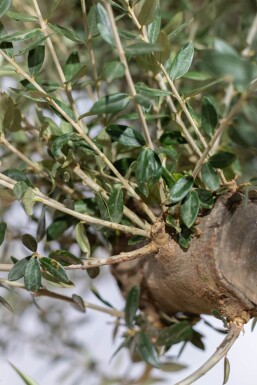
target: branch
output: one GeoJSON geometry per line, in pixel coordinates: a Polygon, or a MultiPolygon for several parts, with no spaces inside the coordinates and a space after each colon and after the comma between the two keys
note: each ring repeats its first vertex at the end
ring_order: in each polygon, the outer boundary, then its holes
{"type": "Polygon", "coordinates": [[[212,356],[198,369],[193,373],[184,379],[174,385],[189,385],[193,383],[200,378],[205,374],[213,367],[225,356],[232,346],[238,337],[243,328],[244,323],[240,320],[242,322],[235,322],[231,323],[230,328],[228,333],[220,345],[212,356]]]}
{"type": "MultiPolygon", "coordinates": [[[[84,214],[75,211],[68,208],[64,205],[50,198],[46,195],[42,193],[37,189],[33,189],[35,196],[35,202],[43,203],[45,205],[65,213],[86,222],[87,223],[100,225],[109,228],[113,230],[118,230],[123,232],[132,234],[137,235],[141,235],[145,237],[150,237],[150,232],[130,226],[123,225],[116,223],[107,221],[84,214]]],[[[1,173],[0,174],[0,185],[7,188],[12,190],[17,182],[1,173]]]]}
{"type": "Polygon", "coordinates": [[[147,143],[150,148],[154,150],[154,147],[150,135],[146,122],[144,114],[140,105],[134,99],[137,94],[130,72],[125,54],[121,42],[115,21],[113,13],[112,8],[109,2],[104,1],[105,7],[108,15],[112,30],[116,46],[121,63],[124,65],[125,71],[125,75],[129,89],[139,116],[144,134],[147,143]]]}
{"type": "Polygon", "coordinates": [[[131,195],[131,196],[137,200],[144,211],[154,223],[157,219],[153,213],[146,204],[142,201],[141,197],[137,194],[126,179],[119,172],[113,165],[112,163],[90,138],[83,130],[78,123],[75,122],[55,101],[51,98],[48,95],[42,87],[28,74],[11,58],[0,48],[0,53],[5,59],[8,62],[16,69],[17,73],[19,73],[25,78],[45,97],[49,104],[61,114],[74,128],[79,134],[90,146],[102,160],[116,176],[120,181],[125,188],[131,195]]]}

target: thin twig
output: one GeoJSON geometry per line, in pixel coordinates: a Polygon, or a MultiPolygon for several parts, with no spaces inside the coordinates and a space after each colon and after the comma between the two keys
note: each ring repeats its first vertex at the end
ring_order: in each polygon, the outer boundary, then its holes
{"type": "Polygon", "coordinates": [[[151,149],[155,149],[154,148],[150,135],[149,131],[147,126],[145,117],[141,107],[134,99],[137,94],[128,65],[125,53],[123,48],[121,42],[115,21],[111,5],[108,1],[104,1],[105,6],[109,19],[113,34],[116,46],[121,63],[124,65],[125,72],[125,76],[128,84],[129,89],[139,116],[146,141],[148,145],[151,149]]]}
{"type": "MultiPolygon", "coordinates": [[[[150,237],[150,232],[145,230],[136,228],[132,226],[127,226],[112,222],[107,221],[84,214],[75,211],[68,208],[64,205],[50,198],[46,195],[42,193],[37,189],[32,189],[35,196],[34,201],[35,202],[41,203],[56,210],[63,212],[76,218],[87,223],[99,225],[109,228],[113,230],[119,230],[119,231],[136,235],[141,235],[145,237],[150,237]]],[[[17,182],[1,173],[0,174],[0,185],[8,188],[12,190],[17,182]]]]}
{"type": "Polygon", "coordinates": [[[247,47],[242,51],[242,55],[246,57],[248,57],[249,56],[251,52],[251,48],[254,40],[256,36],[257,30],[257,13],[254,18],[248,33],[246,39],[247,47]]]}
{"type": "Polygon", "coordinates": [[[200,378],[205,374],[213,367],[225,356],[232,346],[238,337],[243,328],[243,324],[234,322],[230,326],[229,332],[228,333],[220,345],[212,356],[198,369],[193,373],[184,379],[176,383],[175,385],[189,385],[193,383],[200,378]]]}
{"type": "Polygon", "coordinates": [[[96,145],[83,130],[59,105],[51,98],[48,95],[42,87],[30,76],[11,58],[0,48],[0,54],[16,69],[17,73],[19,73],[24,77],[41,93],[42,93],[42,97],[45,97],[49,104],[63,116],[75,129],[79,134],[90,146],[109,168],[113,172],[133,198],[135,198],[138,202],[141,207],[152,221],[154,223],[157,219],[153,213],[148,206],[144,203],[140,197],[134,190],[126,179],[119,172],[113,165],[112,163],[105,155],[96,145]]]}

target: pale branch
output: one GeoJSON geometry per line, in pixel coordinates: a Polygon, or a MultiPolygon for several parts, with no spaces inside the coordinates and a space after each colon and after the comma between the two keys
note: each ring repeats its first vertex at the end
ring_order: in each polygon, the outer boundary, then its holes
{"type": "Polygon", "coordinates": [[[256,36],[257,30],[257,13],[254,18],[250,28],[247,35],[246,39],[247,47],[242,51],[242,55],[246,57],[248,57],[249,56],[251,52],[251,48],[254,40],[256,36]]]}
{"type": "Polygon", "coordinates": [[[220,345],[211,357],[198,369],[193,373],[184,379],[176,383],[175,385],[189,385],[193,383],[200,378],[205,374],[221,360],[228,352],[238,337],[243,328],[243,323],[232,322],[230,326],[228,333],[220,345]]]}
{"type": "MultiPolygon", "coordinates": [[[[79,165],[75,165],[77,166],[73,169],[73,171],[83,182],[86,185],[93,191],[102,195],[105,200],[109,200],[109,196],[106,190],[102,187],[97,184],[86,172],[81,169],[79,165]]],[[[143,229],[148,230],[150,230],[150,224],[145,221],[143,221],[131,210],[128,207],[124,206],[124,211],[123,209],[124,215],[128,218],[134,223],[136,224],[143,229]]]]}
{"type": "MultiPolygon", "coordinates": [[[[64,266],[64,270],[86,270],[92,268],[120,263],[126,262],[158,252],[159,248],[157,244],[152,242],[147,245],[139,249],[127,252],[123,252],[117,255],[115,255],[105,258],[90,258],[86,260],[81,260],[81,264],[75,265],[64,266]]],[[[9,272],[14,265],[12,264],[0,264],[0,271],[5,272],[9,272]]]]}
{"type": "Polygon", "coordinates": [[[221,136],[231,123],[233,119],[237,114],[240,110],[246,100],[248,96],[248,94],[242,94],[241,96],[232,108],[227,117],[222,119],[219,126],[210,140],[208,144],[208,146],[204,151],[201,157],[198,161],[193,172],[193,176],[195,179],[201,169],[202,165],[203,165],[208,154],[211,151],[215,144],[217,139],[221,136]]]}
{"type": "Polygon", "coordinates": [[[40,8],[39,8],[37,0],[32,0],[33,2],[34,8],[35,10],[43,33],[46,38],[46,43],[47,45],[55,66],[57,72],[65,91],[67,97],[71,107],[75,115],[77,120],[78,120],[79,114],[70,89],[69,89],[67,85],[65,76],[61,65],[48,31],[48,27],[47,24],[43,18],[42,15],[40,8]]]}
{"type": "MultiPolygon", "coordinates": [[[[45,204],[44,205],[65,213],[87,223],[92,224],[103,226],[109,228],[113,230],[119,230],[119,231],[135,235],[141,235],[145,237],[150,237],[150,232],[145,230],[136,228],[132,226],[128,226],[100,219],[101,218],[96,218],[84,213],[84,214],[77,212],[68,208],[64,205],[50,198],[46,195],[42,193],[37,189],[32,189],[35,196],[34,202],[45,204]]],[[[16,183],[16,181],[10,178],[5,176],[4,174],[0,173],[0,185],[11,189],[12,191],[16,183]]]]}
{"type": "Polygon", "coordinates": [[[83,138],[102,160],[116,176],[131,195],[134,198],[139,202],[139,204],[151,220],[154,223],[157,219],[146,203],[142,201],[141,197],[137,194],[126,179],[119,172],[113,165],[112,163],[83,130],[78,123],[77,123],[56,103],[35,80],[28,74],[10,57],[0,48],[0,53],[5,59],[8,62],[16,69],[17,73],[19,73],[33,85],[42,95],[54,109],[58,111],[62,115],[66,121],[68,121],[79,134],[83,138]]]}
{"type": "MultiPolygon", "coordinates": [[[[76,303],[72,297],[70,297],[54,292],[51,291],[45,288],[42,288],[36,292],[30,293],[35,297],[47,297],[56,299],[64,301],[69,303],[73,305],[76,305],[76,303]]],[[[85,307],[86,308],[102,312],[118,318],[124,318],[124,312],[117,310],[113,308],[109,308],[94,304],[88,302],[84,300],[83,299],[83,303],[85,307]]],[[[15,281],[10,281],[7,279],[0,278],[0,284],[10,286],[15,288],[22,289],[26,290],[25,285],[19,282],[15,281]]]]}
{"type": "Polygon", "coordinates": [[[109,1],[104,1],[105,6],[109,19],[113,34],[116,46],[121,63],[124,65],[125,73],[126,80],[133,100],[139,116],[144,134],[147,143],[150,148],[154,149],[150,134],[147,126],[145,117],[141,107],[135,100],[135,97],[137,94],[131,74],[129,68],[124,50],[121,42],[111,6],[109,1]]]}

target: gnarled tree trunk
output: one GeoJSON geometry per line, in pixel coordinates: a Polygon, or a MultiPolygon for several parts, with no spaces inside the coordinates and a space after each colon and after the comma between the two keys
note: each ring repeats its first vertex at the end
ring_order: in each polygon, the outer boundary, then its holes
{"type": "Polygon", "coordinates": [[[113,271],[125,294],[134,284],[140,284],[142,288],[142,297],[141,306],[149,313],[162,311],[169,315],[179,312],[187,312],[195,314],[205,313],[209,314],[214,309],[231,320],[238,316],[246,320],[257,314],[257,192],[250,192],[248,201],[243,194],[236,192],[219,197],[214,207],[209,214],[199,218],[199,223],[196,227],[198,235],[193,238],[188,250],[183,250],[170,236],[161,238],[158,234],[153,235],[154,240],[159,243],[159,251],[154,255],[150,255],[138,260],[116,266],[113,271]]]}

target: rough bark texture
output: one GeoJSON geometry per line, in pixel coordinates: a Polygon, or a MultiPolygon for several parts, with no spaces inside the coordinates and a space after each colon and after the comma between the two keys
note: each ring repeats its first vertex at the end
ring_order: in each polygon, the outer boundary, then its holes
{"type": "Polygon", "coordinates": [[[244,196],[237,192],[222,196],[217,201],[214,207],[208,215],[200,218],[197,227],[199,235],[194,237],[188,250],[184,250],[170,237],[166,239],[160,236],[154,237],[160,246],[157,254],[145,257],[132,263],[118,265],[114,269],[114,273],[125,294],[134,284],[140,284],[142,288],[142,301],[141,306],[150,314],[162,311],[169,315],[179,312],[187,312],[195,314],[210,313],[214,309],[219,310],[221,314],[231,319],[239,316],[247,321],[251,317],[257,315],[257,292],[256,288],[257,276],[257,192],[250,192],[247,202],[244,196]]]}

